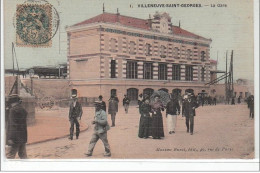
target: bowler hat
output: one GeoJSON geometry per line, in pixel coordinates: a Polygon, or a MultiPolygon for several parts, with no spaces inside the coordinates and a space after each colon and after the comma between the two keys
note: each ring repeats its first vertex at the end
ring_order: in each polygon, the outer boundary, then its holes
{"type": "Polygon", "coordinates": [[[101,95],[97,98],[102,99],[104,97],[101,95]]]}

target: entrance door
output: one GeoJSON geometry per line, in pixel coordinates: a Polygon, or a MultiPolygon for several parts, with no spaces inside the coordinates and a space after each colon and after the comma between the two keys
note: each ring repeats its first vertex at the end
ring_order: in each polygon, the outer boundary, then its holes
{"type": "Polygon", "coordinates": [[[134,88],[131,88],[127,89],[127,95],[130,100],[130,104],[132,105],[136,105],[138,101],[138,89],[134,88]]]}

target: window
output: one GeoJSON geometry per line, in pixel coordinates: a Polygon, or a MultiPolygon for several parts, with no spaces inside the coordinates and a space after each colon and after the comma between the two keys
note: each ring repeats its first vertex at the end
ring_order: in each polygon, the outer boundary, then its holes
{"type": "Polygon", "coordinates": [[[131,79],[137,79],[137,62],[135,61],[127,61],[126,68],[126,78],[131,79]]]}
{"type": "Polygon", "coordinates": [[[143,64],[143,78],[146,79],[153,79],[153,64],[151,63],[147,63],[147,62],[143,64]]]}
{"type": "Polygon", "coordinates": [[[158,71],[158,79],[161,80],[167,80],[167,64],[159,64],[158,71]]]}
{"type": "Polygon", "coordinates": [[[116,52],[117,51],[116,48],[117,40],[112,38],[110,41],[110,51],[112,52],[116,52]]]}
{"type": "Polygon", "coordinates": [[[205,81],[205,68],[203,66],[201,69],[201,81],[205,81]]]}
{"type": "Polygon", "coordinates": [[[145,51],[146,56],[151,56],[151,45],[150,44],[146,44],[145,51]]]}
{"type": "Polygon", "coordinates": [[[186,52],[186,58],[189,60],[193,59],[192,58],[192,53],[190,49],[189,48],[186,52]]]}
{"type": "Polygon", "coordinates": [[[138,99],[138,89],[134,88],[130,88],[128,89],[127,90],[127,95],[131,101],[131,102],[139,100],[138,99]]]}
{"type": "Polygon", "coordinates": [[[111,89],[111,96],[115,96],[117,92],[117,90],[115,89],[111,89]]]}
{"type": "Polygon", "coordinates": [[[110,69],[111,67],[110,72],[111,73],[110,76],[112,78],[116,78],[116,61],[115,60],[111,60],[111,64],[110,69]]]}
{"type": "Polygon", "coordinates": [[[145,88],[143,91],[143,95],[146,95],[151,96],[154,92],[155,91],[151,88],[145,88]]]}
{"type": "Polygon", "coordinates": [[[243,98],[243,92],[240,92],[240,97],[243,98]]]}
{"type": "Polygon", "coordinates": [[[205,61],[205,52],[203,51],[201,51],[201,61],[205,61]]]}
{"type": "Polygon", "coordinates": [[[172,68],[172,80],[180,80],[180,65],[173,65],[172,68]]]}
{"type": "Polygon", "coordinates": [[[188,81],[192,81],[193,79],[193,67],[191,66],[186,65],[185,70],[185,80],[188,81]]]}
{"type": "Polygon", "coordinates": [[[166,47],[163,45],[161,45],[160,54],[161,59],[162,58],[166,58],[166,47]]]}
{"type": "Polygon", "coordinates": [[[135,50],[136,52],[136,47],[135,49],[136,46],[135,42],[131,41],[130,42],[130,48],[129,53],[132,54],[136,54],[136,53],[135,50]]]}
{"type": "Polygon", "coordinates": [[[173,53],[173,57],[177,59],[179,58],[179,48],[177,47],[175,47],[173,53]]]}

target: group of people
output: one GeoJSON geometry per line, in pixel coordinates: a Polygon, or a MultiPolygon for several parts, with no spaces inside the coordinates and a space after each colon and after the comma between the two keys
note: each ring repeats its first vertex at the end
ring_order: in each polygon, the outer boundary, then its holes
{"type": "MultiPolygon", "coordinates": [[[[177,115],[180,115],[181,110],[178,97],[174,94],[171,94],[170,101],[164,106],[159,95],[155,95],[152,99],[147,95],[138,101],[140,117],[138,137],[147,139],[151,136],[155,139],[160,139],[164,137],[164,132],[162,111],[166,110],[167,125],[169,134],[175,134],[177,115]]],[[[27,137],[27,111],[21,106],[22,100],[18,95],[11,95],[8,99],[8,103],[6,107],[6,143],[9,147],[6,152],[7,159],[13,159],[18,152],[19,158],[26,159],[27,157],[26,149],[27,137]]],[[[94,120],[91,122],[94,126],[94,131],[88,147],[87,156],[92,156],[93,151],[96,143],[100,138],[103,143],[105,148],[104,156],[111,156],[110,148],[107,137],[107,132],[110,128],[107,118],[107,108],[102,96],[99,96],[98,101],[95,101],[95,113],[94,120]]],[[[185,121],[187,132],[193,135],[194,129],[194,116],[196,116],[195,110],[199,105],[195,96],[190,93],[187,93],[182,100],[182,116],[185,116],[186,121],[185,121]]],[[[76,126],[76,139],[79,139],[80,129],[80,122],[83,112],[82,107],[77,98],[77,94],[72,94],[72,101],[70,104],[69,112],[70,130],[69,140],[73,140],[74,126],[76,126]]],[[[111,114],[112,126],[110,127],[115,127],[115,118],[118,111],[118,103],[119,101],[116,95],[112,95],[110,99],[109,99],[108,114],[111,114]]],[[[254,96],[250,96],[247,100],[248,107],[250,110],[250,118],[254,119],[254,96]]],[[[123,102],[125,112],[127,115],[130,102],[130,99],[125,95],[123,102]]]]}
{"type": "MultiPolygon", "coordinates": [[[[160,95],[155,95],[152,101],[149,96],[144,96],[143,100],[139,100],[139,109],[140,117],[138,137],[146,139],[151,136],[155,139],[160,139],[164,137],[163,120],[162,111],[166,110],[166,114],[168,130],[169,134],[174,134],[177,120],[177,115],[180,115],[181,109],[180,111],[180,106],[179,101],[175,94],[171,94],[171,98],[169,102],[168,102],[166,106],[163,105],[160,99],[160,95]]],[[[187,93],[187,94],[184,98],[182,105],[182,114],[186,119],[186,123],[187,133],[193,135],[194,123],[195,109],[199,106],[195,98],[191,93],[187,93]]]]}

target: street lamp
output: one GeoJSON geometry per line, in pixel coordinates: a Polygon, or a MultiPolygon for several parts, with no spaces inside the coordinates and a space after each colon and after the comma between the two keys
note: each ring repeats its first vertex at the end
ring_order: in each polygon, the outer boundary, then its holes
{"type": "Polygon", "coordinates": [[[32,69],[29,70],[29,74],[31,81],[31,95],[33,95],[33,79],[32,81],[34,74],[34,70],[32,69]]]}

